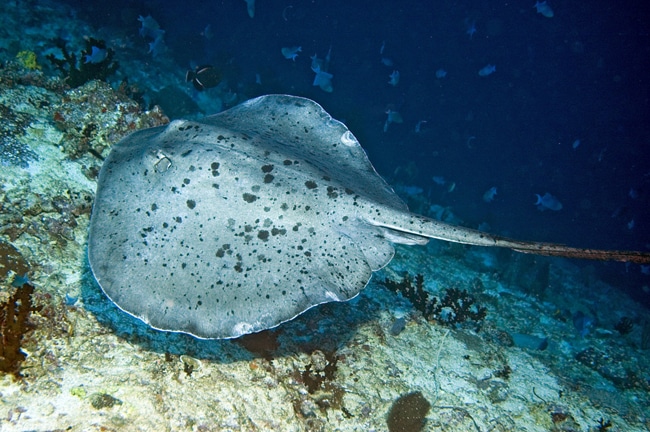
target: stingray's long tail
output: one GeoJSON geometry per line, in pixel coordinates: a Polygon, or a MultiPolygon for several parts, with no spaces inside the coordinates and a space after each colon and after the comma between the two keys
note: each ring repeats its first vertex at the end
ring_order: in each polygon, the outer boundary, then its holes
{"type": "Polygon", "coordinates": [[[528,241],[520,241],[442,222],[421,216],[406,213],[396,210],[394,214],[385,211],[380,215],[369,220],[371,224],[388,229],[397,235],[391,236],[392,241],[399,242],[400,233],[404,234],[406,244],[412,235],[471,245],[509,248],[519,252],[548,256],[555,256],[594,260],[608,260],[646,264],[650,263],[650,253],[638,251],[623,251],[575,248],[558,244],[528,241]],[[407,214],[408,224],[399,223],[407,214]]]}
{"type": "Polygon", "coordinates": [[[627,251],[607,250],[580,248],[575,248],[557,244],[532,242],[521,242],[497,237],[497,243],[495,246],[507,247],[519,252],[539,255],[552,256],[556,256],[594,260],[607,260],[629,262],[643,264],[650,263],[650,253],[638,251],[627,251]]]}

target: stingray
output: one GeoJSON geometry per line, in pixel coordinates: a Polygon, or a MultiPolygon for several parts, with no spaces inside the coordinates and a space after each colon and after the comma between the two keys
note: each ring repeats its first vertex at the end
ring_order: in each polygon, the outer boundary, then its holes
{"type": "Polygon", "coordinates": [[[650,254],[630,251],[608,251],[572,248],[555,244],[518,241],[444,223],[412,213],[377,173],[354,135],[313,100],[284,95],[269,95],[253,99],[231,109],[198,121],[176,120],[167,125],[135,132],[114,145],[101,169],[90,223],[88,251],[91,269],[102,290],[119,308],[160,330],[187,333],[199,338],[214,339],[234,338],[278,326],[319,304],[352,299],[366,286],[373,272],[387,265],[394,255],[394,244],[422,245],[432,238],[473,245],[506,247],[522,252],[580,258],[648,262],[650,254]]]}

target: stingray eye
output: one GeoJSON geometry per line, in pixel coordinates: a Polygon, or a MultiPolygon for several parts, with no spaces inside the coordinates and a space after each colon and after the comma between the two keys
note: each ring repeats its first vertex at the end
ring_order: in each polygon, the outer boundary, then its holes
{"type": "Polygon", "coordinates": [[[172,164],[171,160],[163,153],[159,151],[156,156],[157,160],[154,164],[154,168],[158,173],[162,173],[166,172],[170,167],[171,169],[172,164]]]}
{"type": "Polygon", "coordinates": [[[349,146],[353,146],[357,144],[357,141],[353,134],[348,130],[341,137],[341,141],[344,145],[349,146]]]}

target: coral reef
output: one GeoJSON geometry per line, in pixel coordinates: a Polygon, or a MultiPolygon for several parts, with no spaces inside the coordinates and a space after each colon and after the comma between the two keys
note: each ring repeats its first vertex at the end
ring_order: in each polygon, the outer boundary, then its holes
{"type": "Polygon", "coordinates": [[[37,56],[33,51],[23,50],[16,55],[16,59],[21,66],[27,69],[32,70],[40,70],[41,68],[37,61],[37,56]]]}
{"type": "Polygon", "coordinates": [[[315,350],[311,355],[312,362],[306,366],[304,370],[301,373],[301,378],[309,393],[312,394],[321,389],[323,389],[326,382],[332,381],[337,370],[337,366],[338,358],[334,352],[323,352],[319,350],[315,350]]]}
{"type": "Polygon", "coordinates": [[[614,329],[618,331],[620,335],[625,335],[629,333],[633,330],[634,326],[632,320],[628,317],[623,316],[617,323],[614,327],[614,329]]]}
{"type": "Polygon", "coordinates": [[[77,55],[68,51],[65,41],[61,40],[56,41],[56,44],[62,52],[63,58],[58,58],[53,54],[49,54],[47,58],[63,75],[66,83],[73,88],[78,87],[92,80],[99,80],[104,81],[117,70],[118,66],[117,62],[113,60],[115,54],[113,50],[107,47],[104,41],[92,38],[86,40],[85,49],[81,52],[79,60],[77,55]],[[93,60],[93,56],[97,49],[101,50],[105,50],[105,57],[98,61],[93,60]]]}
{"type": "Polygon", "coordinates": [[[94,393],[89,396],[90,404],[96,409],[110,408],[116,405],[121,405],[122,401],[106,393],[94,393]]]}
{"type": "Polygon", "coordinates": [[[443,324],[452,326],[467,321],[479,322],[485,318],[486,314],[486,308],[475,305],[475,300],[466,290],[462,290],[455,288],[450,288],[446,290],[445,295],[441,298],[435,297],[431,297],[424,287],[424,277],[420,274],[416,275],[414,280],[406,273],[400,283],[386,278],[381,284],[393,292],[400,293],[413,304],[416,310],[420,311],[425,319],[433,319],[443,324]]]}
{"type": "Polygon", "coordinates": [[[646,391],[650,390],[650,383],[647,378],[647,374],[638,363],[613,350],[607,352],[593,347],[589,347],[577,353],[575,358],[578,362],[595,371],[621,389],[641,389],[646,391]]]}
{"type": "Polygon", "coordinates": [[[75,159],[89,153],[100,157],[107,152],[111,145],[130,133],[139,129],[161,125],[168,122],[167,117],[157,108],[144,112],[141,107],[124,93],[128,87],[123,86],[116,92],[106,83],[94,80],[76,88],[66,91],[60,103],[55,105],[52,109],[52,117],[57,128],[65,134],[61,144],[63,151],[75,159]]]}
{"type": "Polygon", "coordinates": [[[3,94],[0,94],[0,116],[3,120],[0,124],[0,165],[14,165],[23,168],[27,168],[29,163],[38,159],[37,155],[23,140],[27,128],[32,121],[32,117],[26,113],[17,111],[8,104],[5,104],[5,98],[3,94]]]}
{"type": "Polygon", "coordinates": [[[6,302],[0,303],[0,372],[13,374],[14,378],[21,378],[20,365],[26,357],[21,350],[21,344],[25,333],[30,329],[29,322],[29,317],[33,307],[32,302],[32,295],[34,291],[34,287],[29,283],[24,283],[20,288],[19,286],[6,302]]]}
{"type": "Polygon", "coordinates": [[[29,266],[27,262],[20,252],[12,245],[3,241],[0,241],[0,283],[10,284],[10,278],[15,278],[15,276],[24,276],[29,271],[29,266]]]}

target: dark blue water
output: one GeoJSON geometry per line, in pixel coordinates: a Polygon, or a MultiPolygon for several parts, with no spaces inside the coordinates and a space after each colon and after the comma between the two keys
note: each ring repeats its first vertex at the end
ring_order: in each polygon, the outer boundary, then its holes
{"type": "MultiPolygon", "coordinates": [[[[258,0],[254,19],[248,18],[245,1],[119,1],[91,5],[73,1],[81,16],[99,27],[130,33],[139,43],[137,15],[152,15],[166,32],[165,41],[175,62],[184,68],[207,62],[223,69],[234,90],[248,98],[264,93],[289,93],[313,98],[335,117],[344,120],[361,142],[378,171],[388,179],[421,187],[433,202],[448,207],[471,227],[487,221],[492,231],[519,238],[558,242],[585,247],[647,250],[650,244],[650,112],[649,108],[650,22],[644,2],[550,2],[556,16],[549,19],[535,12],[534,2],[454,1],[290,1],[258,0]],[[310,54],[324,57],[330,47],[334,92],[329,94],[311,85],[310,54]],[[562,211],[540,211],[534,206],[535,194],[553,193],[563,203],[562,211]],[[303,51],[294,63],[282,57],[280,47],[300,45],[303,51]],[[400,112],[405,123],[391,125],[383,132],[388,107],[400,112]],[[457,184],[450,194],[431,180],[435,175],[457,184]],[[484,202],[481,195],[493,185],[499,190],[493,203],[484,202]],[[496,73],[481,78],[477,71],[488,64],[496,65],[496,73]],[[387,82],[393,69],[401,73],[399,85],[392,87],[387,82]],[[410,176],[393,176],[396,168],[413,166],[410,176]],[[385,43],[383,56],[394,61],[390,68],[381,63],[380,47],[385,43]],[[209,24],[214,36],[208,40],[200,34],[209,24]],[[434,72],[441,68],[447,71],[446,78],[437,79],[434,72]],[[253,85],[256,72],[262,77],[262,87],[253,85]],[[417,121],[426,120],[419,133],[414,132],[417,121]],[[473,22],[477,32],[471,37],[466,31],[473,22]]],[[[610,265],[603,271],[628,278],[631,286],[649,282],[637,266],[610,265]]]]}

